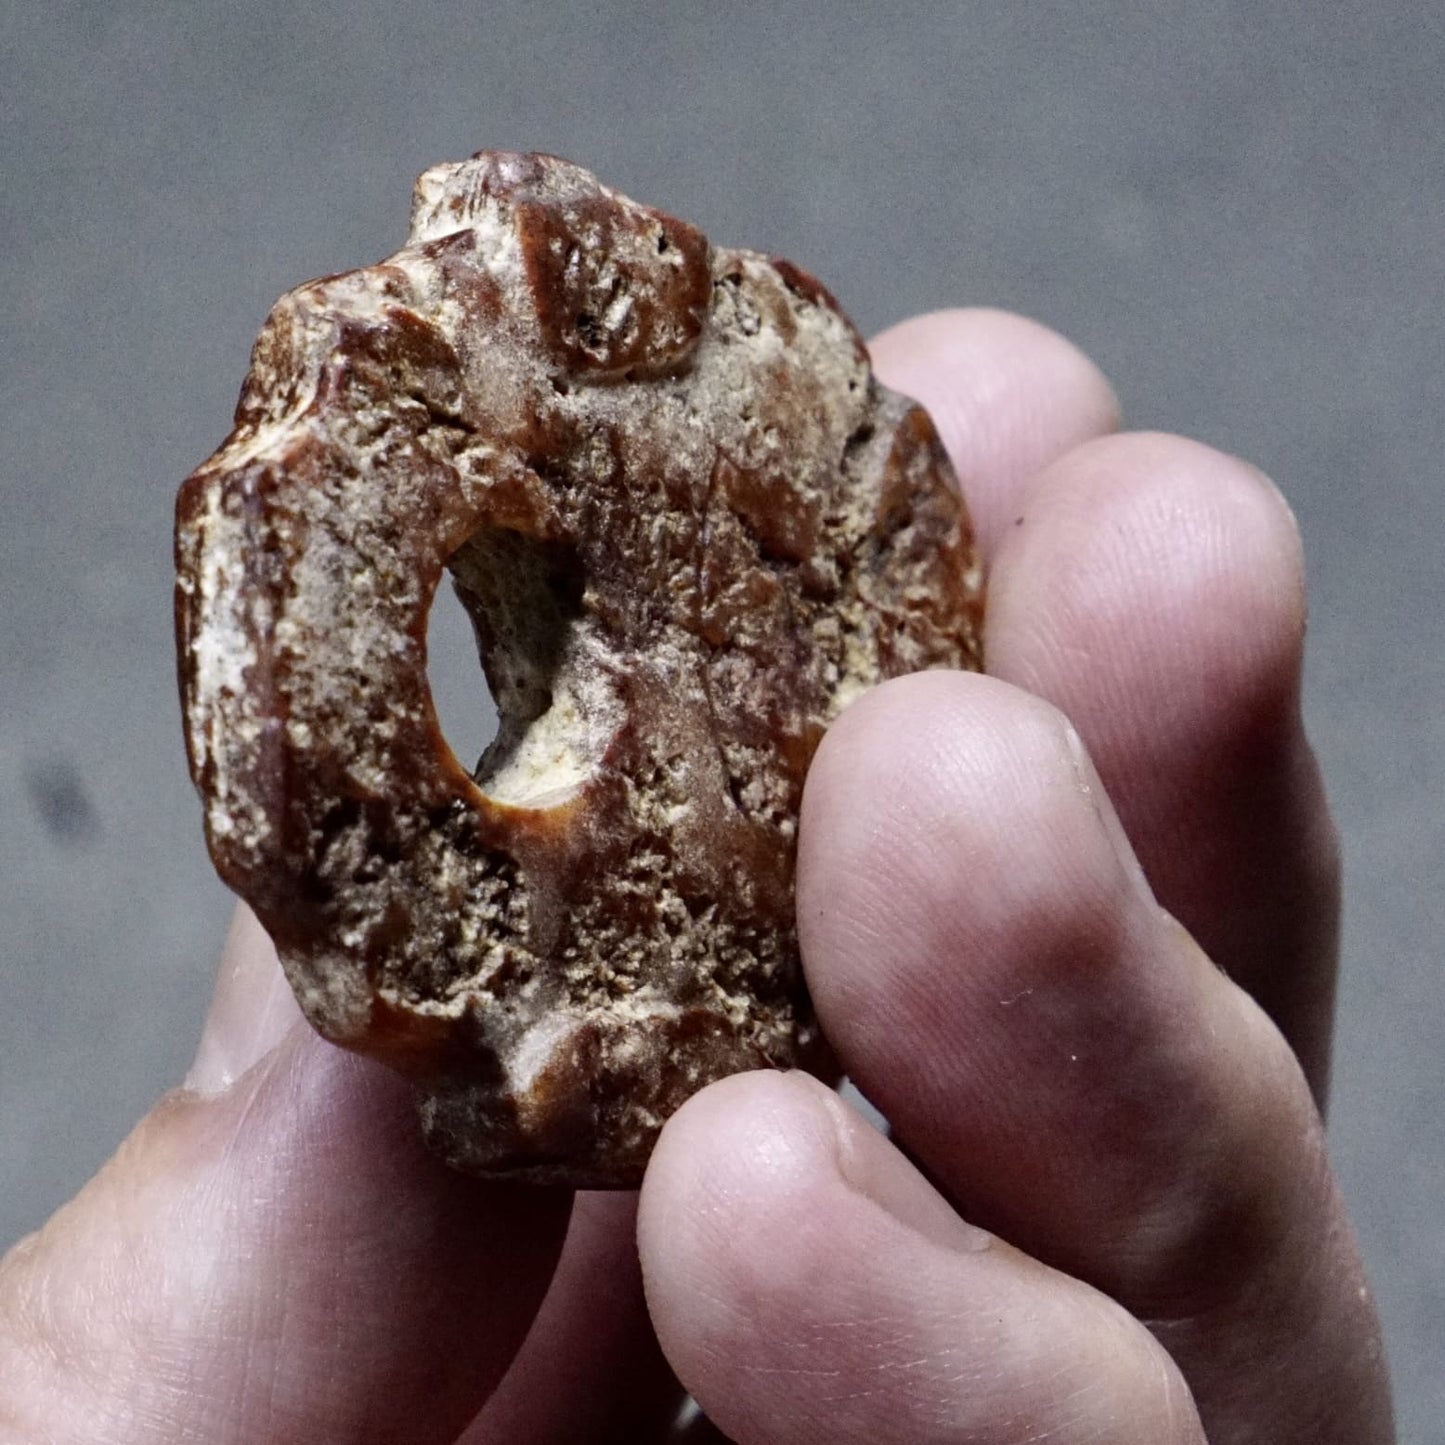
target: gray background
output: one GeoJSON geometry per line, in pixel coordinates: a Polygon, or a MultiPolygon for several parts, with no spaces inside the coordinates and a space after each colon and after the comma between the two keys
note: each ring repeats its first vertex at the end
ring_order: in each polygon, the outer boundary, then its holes
{"type": "Polygon", "coordinates": [[[0,307],[0,1245],[34,1225],[97,1166],[140,1112],[186,1068],[229,904],[207,865],[181,750],[171,662],[169,529],[175,485],[223,437],[252,338],[274,296],[307,277],[376,260],[400,243],[413,174],[486,145],[556,150],[723,239],[783,252],[823,275],[866,330],[944,303],[991,302],[1035,314],[1081,342],[1115,379],[1131,423],[1185,431],[1252,458],[1278,479],[1298,512],[1308,545],[1313,593],[1308,712],[1344,829],[1350,897],[1333,1141],[1387,1321],[1406,1439],[1445,1440],[1445,1235],[1441,1001],[1445,652],[1440,610],[1445,253],[1445,23],[1438,5],[1233,2],[737,5],[257,4],[4,5],[0,92],[4,195],[0,307]]]}

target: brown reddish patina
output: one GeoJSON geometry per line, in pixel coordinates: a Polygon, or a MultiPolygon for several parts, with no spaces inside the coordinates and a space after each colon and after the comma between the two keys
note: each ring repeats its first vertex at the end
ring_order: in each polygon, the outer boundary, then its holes
{"type": "Polygon", "coordinates": [[[384,1060],[420,1083],[425,1131],[448,1160],[469,1171],[585,1186],[635,1186],[662,1122],[690,1093],[730,1071],[825,1061],[801,975],[793,910],[795,834],[804,773],[826,726],[851,699],[882,679],[923,668],[978,666],[981,586],[966,518],[929,417],[872,379],[864,345],[824,288],[791,264],[710,245],[697,229],[621,197],[575,166],[547,156],[487,153],[420,178],[407,246],[382,264],[303,285],[276,305],[257,343],[231,436],[179,494],[177,609],[185,731],[215,866],[268,927],[306,1016],[327,1039],[384,1060]],[[427,612],[445,571],[472,617],[501,729],[473,774],[454,757],[439,729],[426,677],[427,612]]]}

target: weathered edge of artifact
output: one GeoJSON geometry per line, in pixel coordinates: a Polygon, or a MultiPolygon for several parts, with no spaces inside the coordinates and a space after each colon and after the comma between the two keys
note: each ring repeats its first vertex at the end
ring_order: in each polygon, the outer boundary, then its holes
{"type": "Polygon", "coordinates": [[[711,246],[696,228],[635,203],[552,156],[486,153],[419,178],[407,245],[383,263],[301,286],[276,304],[256,344],[230,437],[183,485],[178,499],[176,612],[185,734],[214,866],[268,928],[305,1015],[328,1040],[385,1061],[418,1082],[426,1136],[453,1165],[475,1173],[584,1187],[636,1186],[662,1122],[690,1094],[717,1077],[753,1067],[826,1066],[799,965],[792,887],[798,807],[806,768],[826,726],[850,700],[884,678],[924,668],[978,666],[982,584],[966,518],[934,428],[922,408],[876,383],[860,338],[820,284],[785,261],[711,246]],[[438,727],[426,676],[427,613],[445,571],[470,614],[502,726],[473,774],[454,758],[438,727]]]}

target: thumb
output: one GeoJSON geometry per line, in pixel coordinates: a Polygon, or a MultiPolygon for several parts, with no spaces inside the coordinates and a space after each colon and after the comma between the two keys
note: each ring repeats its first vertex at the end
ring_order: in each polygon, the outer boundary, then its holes
{"type": "Polygon", "coordinates": [[[300,1022],[265,934],[243,909],[227,945],[215,999],[187,1086],[164,1097],[81,1194],[0,1262],[0,1437],[18,1440],[182,1441],[452,1440],[499,1380],[542,1299],[565,1229],[571,1196],[486,1184],[453,1174],[424,1153],[405,1084],[387,1071],[325,1044],[300,1022]]]}

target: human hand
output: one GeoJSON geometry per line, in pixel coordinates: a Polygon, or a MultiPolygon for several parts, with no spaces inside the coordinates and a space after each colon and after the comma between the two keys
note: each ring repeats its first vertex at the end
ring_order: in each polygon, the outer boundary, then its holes
{"type": "Polygon", "coordinates": [[[834,725],[810,771],[800,835],[798,911],[809,986],[844,1066],[893,1124],[895,1149],[810,1079],[755,1075],[724,1081],[687,1104],[665,1133],[643,1190],[640,1236],[655,1324],[672,1364],[723,1430],[743,1441],[1353,1442],[1393,1438],[1378,1325],[1328,1163],[1315,1103],[1326,1092],[1338,921],[1337,845],[1298,707],[1305,604],[1299,540],[1283,500],[1252,467],[1177,437],[1113,435],[1113,400],[1099,375],[1064,343],[1014,318],[976,314],[921,318],[879,338],[874,359],[886,381],[929,405],[953,454],[990,569],[985,678],[931,673],[882,686],[834,725]]]}
{"type": "Polygon", "coordinates": [[[0,1264],[0,1441],[565,1441],[664,1439],[679,1395],[668,1361],[722,1429],[741,1441],[1200,1441],[1307,1441],[1384,1442],[1392,1431],[1377,1325],[1328,1167],[1309,1085],[1324,1093],[1338,907],[1334,839],[1297,710],[1303,607],[1299,547],[1285,507],[1245,465],[1178,438],[1114,436],[1114,401],[1096,369],[1050,332],[994,313],[957,313],[905,323],[874,346],[883,379],[928,403],[953,454],[990,563],[989,679],[933,674],[879,688],[833,728],[809,777],[799,863],[799,915],[810,985],[844,1065],[893,1121],[896,1149],[811,1079],[747,1074],[705,1090],[666,1129],[643,1189],[638,1233],[652,1322],[644,1308],[629,1197],[594,1195],[569,1195],[488,1185],[450,1174],[419,1148],[405,1085],[309,1034],[254,920],[239,914],[189,1088],[165,1098],[82,1194],[0,1264]]]}

